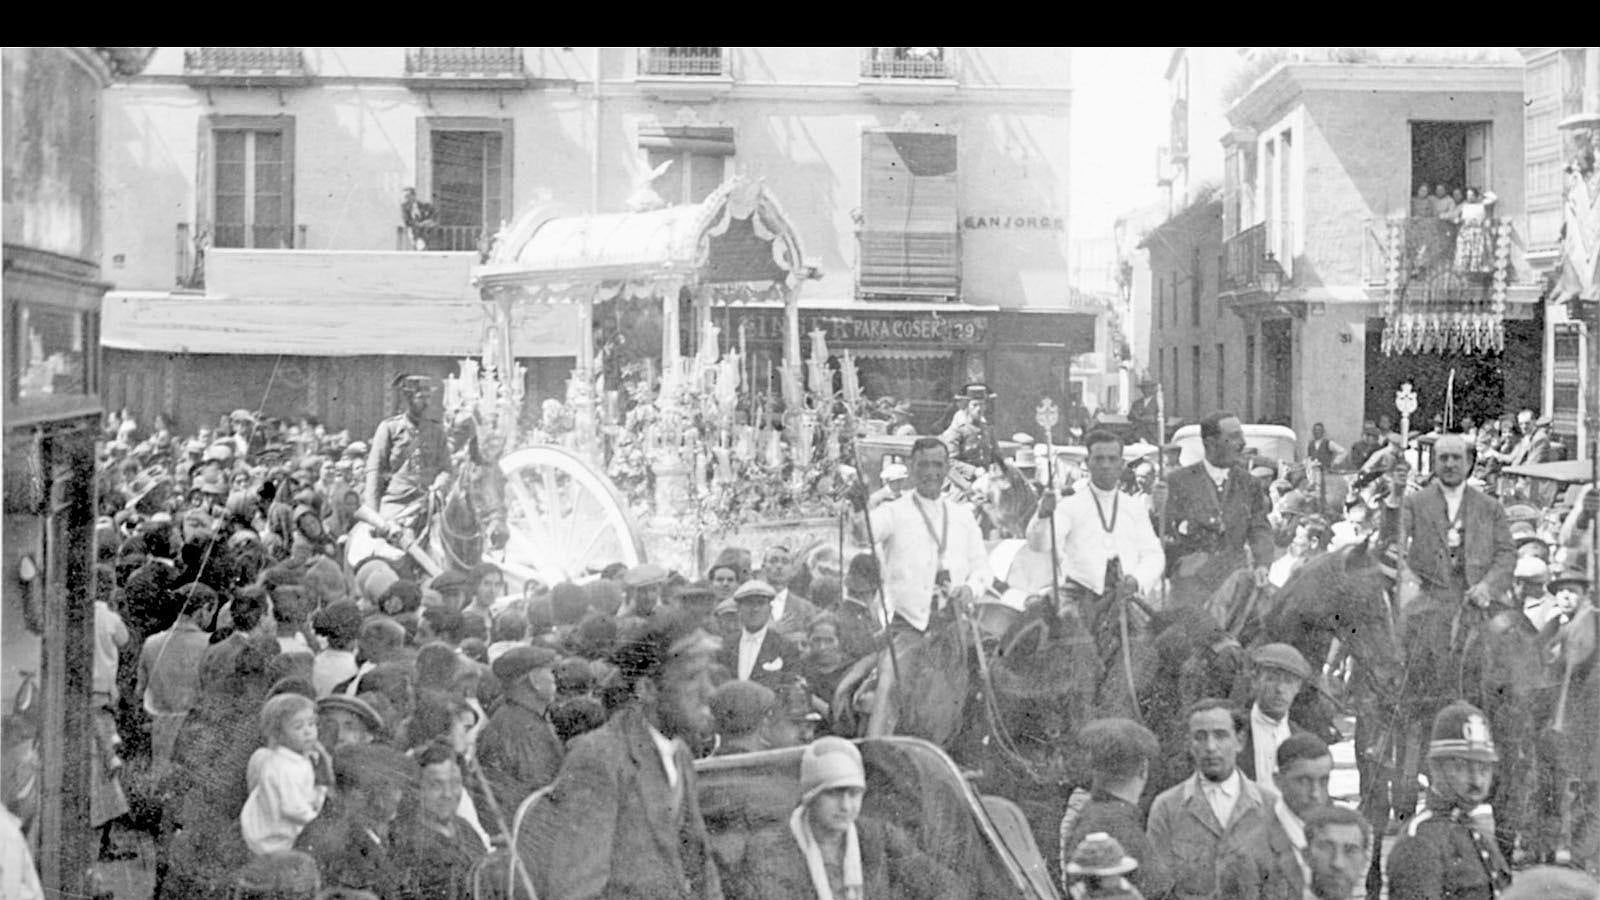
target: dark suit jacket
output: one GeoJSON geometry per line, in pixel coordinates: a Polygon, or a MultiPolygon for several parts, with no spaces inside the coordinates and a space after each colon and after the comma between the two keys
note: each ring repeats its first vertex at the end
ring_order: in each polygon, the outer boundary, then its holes
{"type": "Polygon", "coordinates": [[[1140,862],[1139,868],[1127,876],[1128,880],[1148,898],[1161,898],[1171,889],[1172,881],[1161,860],[1153,854],[1141,820],[1140,808],[1106,792],[1094,792],[1067,834],[1059,842],[1067,859],[1086,836],[1093,833],[1103,832],[1117,839],[1127,854],[1140,862]]]}
{"type": "MultiPolygon", "coordinates": [[[[1484,582],[1496,598],[1510,588],[1516,554],[1504,508],[1496,501],[1471,486],[1465,486],[1459,513],[1463,529],[1464,568],[1468,587],[1484,582]]],[[[1399,550],[1407,568],[1417,576],[1425,589],[1439,589],[1448,585],[1447,535],[1450,527],[1445,499],[1439,483],[1435,482],[1420,490],[1407,495],[1400,512],[1399,550]]]]}
{"type": "MultiPolygon", "coordinates": [[[[748,680],[775,690],[786,680],[799,674],[800,655],[796,647],[778,633],[774,625],[769,625],[748,680]]],[[[720,651],[719,662],[726,667],[733,677],[738,677],[738,640],[731,640],[720,651]]]]}
{"type": "MultiPolygon", "coordinates": [[[[930,898],[955,898],[958,880],[915,845],[909,836],[893,825],[860,818],[856,824],[861,855],[864,897],[873,898],[904,898],[908,900],[930,898]]],[[[786,822],[757,833],[747,844],[744,859],[736,874],[730,875],[728,897],[752,900],[813,900],[817,895],[798,844],[786,822]]]]}
{"type": "Polygon", "coordinates": [[[1181,468],[1168,478],[1167,527],[1164,543],[1177,597],[1198,602],[1208,598],[1228,576],[1245,564],[1244,547],[1252,549],[1256,566],[1268,566],[1275,557],[1272,529],[1267,518],[1272,506],[1266,494],[1241,464],[1231,468],[1223,495],[1219,497],[1203,461],[1181,468]],[[1183,565],[1184,558],[1202,552],[1210,554],[1206,563],[1193,571],[1183,565]],[[1207,519],[1219,519],[1224,529],[1220,537],[1200,524],[1207,519]]]}
{"type": "Polygon", "coordinates": [[[1278,818],[1274,809],[1267,819],[1265,830],[1265,858],[1259,863],[1258,878],[1260,900],[1304,900],[1307,877],[1300,867],[1298,854],[1284,826],[1278,818]]]}
{"type": "Polygon", "coordinates": [[[507,700],[495,710],[477,741],[477,759],[501,809],[509,816],[527,795],[556,779],[564,754],[563,745],[543,715],[512,700],[507,700]]]}
{"type": "Polygon", "coordinates": [[[617,711],[605,726],[574,739],[547,801],[537,806],[519,835],[518,853],[531,867],[538,896],[550,900],[586,900],[590,898],[648,898],[654,900],[721,900],[721,879],[709,852],[707,832],[700,812],[695,775],[687,751],[680,745],[674,755],[678,789],[669,786],[659,751],[638,708],[629,706],[617,711]]]}

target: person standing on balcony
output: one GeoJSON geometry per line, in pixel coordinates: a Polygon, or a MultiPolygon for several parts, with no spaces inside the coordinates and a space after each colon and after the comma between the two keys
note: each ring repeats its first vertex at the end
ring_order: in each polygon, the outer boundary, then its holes
{"type": "Polygon", "coordinates": [[[416,250],[428,250],[428,237],[438,224],[436,211],[433,205],[419,200],[414,187],[406,187],[403,191],[401,207],[402,219],[407,238],[416,250]]]}
{"type": "Polygon", "coordinates": [[[1434,215],[1441,219],[1453,220],[1457,204],[1451,195],[1447,184],[1441,182],[1435,185],[1432,199],[1434,215]]]}
{"type": "Polygon", "coordinates": [[[1489,217],[1489,210],[1498,200],[1493,192],[1480,192],[1479,188],[1471,187],[1466,190],[1464,201],[1455,209],[1453,218],[1459,225],[1456,243],[1455,266],[1458,271],[1470,274],[1482,274],[1492,271],[1494,258],[1493,245],[1493,227],[1489,217]]]}
{"type": "Polygon", "coordinates": [[[1430,193],[1430,185],[1425,181],[1418,184],[1416,193],[1411,202],[1409,215],[1413,218],[1428,218],[1437,216],[1430,193]]]}

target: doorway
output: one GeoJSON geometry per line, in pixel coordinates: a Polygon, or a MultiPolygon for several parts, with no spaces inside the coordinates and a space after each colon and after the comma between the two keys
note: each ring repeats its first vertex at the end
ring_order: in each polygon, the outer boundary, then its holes
{"type": "Polygon", "coordinates": [[[1262,365],[1261,382],[1263,407],[1258,422],[1292,426],[1292,400],[1293,396],[1292,369],[1293,351],[1292,320],[1287,318],[1265,319],[1261,324],[1261,345],[1262,365]]]}
{"type": "Polygon", "coordinates": [[[1426,184],[1431,189],[1442,182],[1448,190],[1470,187],[1489,189],[1490,122],[1439,122],[1415,121],[1411,124],[1411,192],[1414,197],[1419,186],[1426,184]]]}

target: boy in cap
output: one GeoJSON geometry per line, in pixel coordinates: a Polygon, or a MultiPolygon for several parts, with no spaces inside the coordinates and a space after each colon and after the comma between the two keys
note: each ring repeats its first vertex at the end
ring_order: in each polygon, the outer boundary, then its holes
{"type": "Polygon", "coordinates": [[[1126,854],[1118,841],[1106,833],[1098,832],[1086,836],[1074,851],[1064,870],[1064,883],[1071,900],[1087,900],[1092,897],[1107,900],[1143,900],[1143,894],[1129,882],[1126,876],[1138,869],[1139,861],[1126,854]]]}
{"type": "Polygon", "coordinates": [[[556,695],[555,667],[559,660],[557,652],[547,647],[518,645],[497,657],[491,668],[501,687],[503,699],[477,740],[477,756],[489,785],[502,809],[514,810],[527,795],[554,780],[563,759],[563,746],[547,719],[547,712],[556,695]]]}
{"type": "Polygon", "coordinates": [[[1499,757],[1484,713],[1464,701],[1456,701],[1443,708],[1434,719],[1428,753],[1429,785],[1426,810],[1413,818],[1389,854],[1387,865],[1390,900],[1489,900],[1511,884],[1511,872],[1492,835],[1485,835],[1473,820],[1480,806],[1487,802],[1499,757]]]}

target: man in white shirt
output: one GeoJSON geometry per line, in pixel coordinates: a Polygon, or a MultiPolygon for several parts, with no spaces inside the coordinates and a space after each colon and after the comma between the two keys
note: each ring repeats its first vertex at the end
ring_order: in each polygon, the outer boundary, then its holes
{"type": "Polygon", "coordinates": [[[1235,763],[1241,748],[1235,712],[1224,699],[1204,699],[1191,706],[1186,721],[1190,753],[1196,764],[1195,774],[1160,794],[1151,805],[1147,828],[1152,853],[1162,867],[1174,877],[1175,885],[1168,896],[1177,900],[1210,900],[1221,897],[1260,896],[1258,884],[1271,859],[1266,844],[1267,822],[1277,801],[1276,793],[1241,775],[1235,763]]]}
{"type": "MultiPolygon", "coordinates": [[[[884,592],[895,623],[919,632],[926,631],[934,610],[935,592],[947,598],[946,602],[969,603],[990,588],[994,578],[980,530],[970,511],[943,498],[942,492],[949,469],[949,449],[938,438],[924,437],[914,442],[910,459],[915,490],[870,512],[872,537],[881,547],[884,577],[884,592]]],[[[858,537],[865,538],[863,517],[859,513],[856,519],[858,537]]]]}
{"type": "MultiPolygon", "coordinates": [[[[1098,596],[1104,593],[1107,564],[1113,559],[1120,559],[1123,576],[1122,590],[1128,594],[1149,595],[1159,586],[1165,566],[1165,553],[1151,523],[1149,512],[1142,498],[1123,493],[1119,487],[1124,466],[1122,441],[1115,433],[1096,429],[1086,437],[1090,480],[1086,488],[1058,501],[1054,491],[1047,491],[1041,498],[1037,514],[1026,531],[1030,551],[1049,553],[1052,516],[1062,579],[1098,596]]],[[[1158,483],[1154,490],[1164,492],[1167,486],[1158,483]]]]}
{"type": "Polygon", "coordinates": [[[1251,684],[1253,701],[1241,737],[1244,752],[1239,762],[1241,770],[1248,776],[1262,783],[1269,783],[1276,770],[1278,749],[1291,735],[1305,731],[1290,721],[1289,711],[1302,686],[1310,676],[1310,667],[1302,655],[1291,645],[1272,642],[1257,648],[1252,653],[1253,668],[1251,684]]]}

